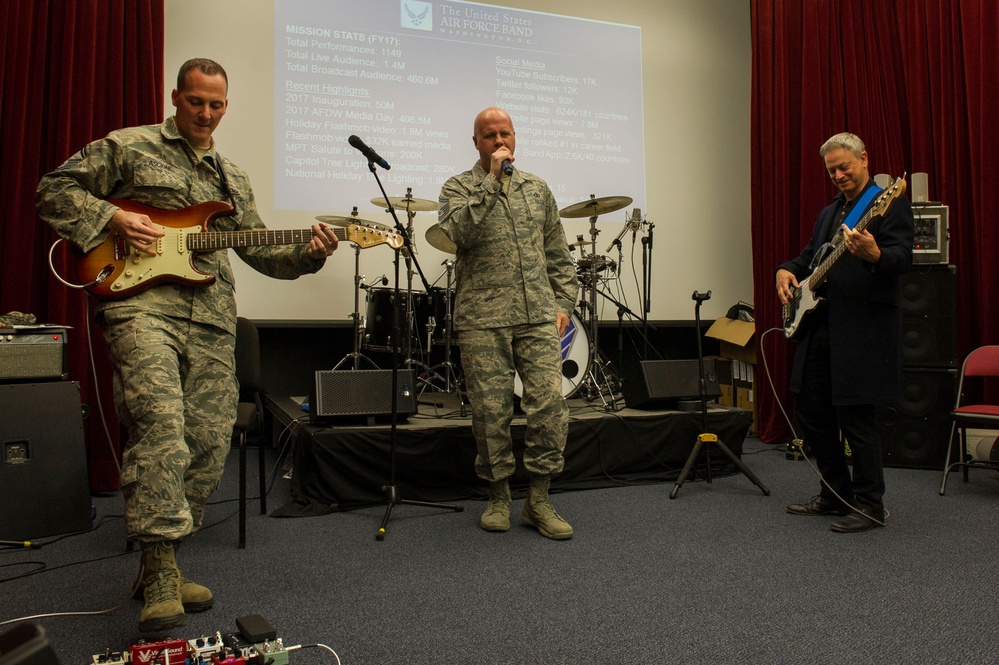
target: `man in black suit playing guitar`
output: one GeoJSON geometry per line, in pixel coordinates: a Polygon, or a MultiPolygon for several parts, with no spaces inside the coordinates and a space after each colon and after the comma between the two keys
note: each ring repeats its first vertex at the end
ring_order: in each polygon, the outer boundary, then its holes
{"type": "Polygon", "coordinates": [[[827,140],[820,149],[827,172],[839,191],[833,202],[820,212],[811,238],[799,256],[779,266],[775,274],[777,294],[787,310],[809,286],[805,281],[813,271],[826,271],[824,280],[812,294],[818,304],[795,336],[799,341],[789,387],[796,396],[795,408],[805,441],[814,455],[823,479],[819,494],[806,503],[787,505],[786,511],[795,515],[840,515],[829,527],[834,532],[858,532],[885,525],[883,495],[885,490],[881,443],[876,422],[876,404],[899,400],[901,393],[900,313],[897,307],[897,279],[911,267],[914,225],[910,202],[900,194],[881,215],[872,219],[869,213],[885,200],[868,172],[868,156],[863,143],[855,134],[840,133],[827,140]],[[852,453],[852,479],[845,452],[844,438],[852,453]]]}

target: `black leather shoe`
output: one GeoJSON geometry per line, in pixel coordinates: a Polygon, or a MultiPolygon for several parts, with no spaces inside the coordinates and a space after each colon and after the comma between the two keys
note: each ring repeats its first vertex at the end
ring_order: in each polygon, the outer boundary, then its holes
{"type": "MultiPolygon", "coordinates": [[[[877,522],[866,514],[858,512],[853,512],[846,516],[833,522],[830,526],[830,530],[834,532],[843,533],[863,532],[884,525],[877,522]]],[[[881,521],[883,521],[883,510],[881,521]]]]}
{"type": "Polygon", "coordinates": [[[832,502],[820,496],[814,496],[808,503],[790,504],[785,507],[786,512],[795,515],[813,516],[828,515],[848,515],[849,509],[841,503],[837,502],[832,502]]]}

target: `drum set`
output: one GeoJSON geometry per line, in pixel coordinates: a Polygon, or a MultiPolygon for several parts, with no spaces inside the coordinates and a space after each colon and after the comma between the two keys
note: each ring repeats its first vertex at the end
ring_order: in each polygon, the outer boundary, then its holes
{"type": "MultiPolygon", "coordinates": [[[[407,262],[406,285],[398,289],[388,286],[389,279],[383,275],[367,283],[360,273],[359,246],[354,246],[354,311],[350,314],[353,324],[353,349],[334,368],[360,369],[363,364],[378,370],[376,362],[362,352],[400,352],[403,356],[402,366],[416,370],[421,394],[427,390],[457,394],[464,413],[462,378],[457,350],[458,334],[453,328],[455,245],[435,222],[425,230],[424,238],[431,247],[451,256],[441,264],[445,269],[426,290],[413,288],[414,272],[409,251],[416,252],[414,220],[418,213],[436,212],[440,205],[435,201],[413,197],[408,187],[405,196],[387,199],[393,208],[406,214],[410,246],[400,249],[407,262]],[[361,292],[365,300],[363,315],[361,309],[361,292]]],[[[581,234],[570,247],[581,288],[581,296],[561,341],[563,388],[564,397],[580,396],[588,401],[600,400],[605,408],[616,408],[616,393],[620,393],[620,381],[597,347],[598,319],[597,297],[606,283],[618,278],[618,262],[610,256],[597,254],[598,217],[624,208],[633,202],[630,197],[614,196],[598,198],[591,195],[590,199],[559,210],[561,218],[590,218],[590,238],[587,243],[581,234]]],[[[359,218],[356,206],[349,216],[322,215],[315,217],[319,222],[345,227],[360,225],[385,234],[395,232],[390,227],[359,218]]],[[[607,250],[611,250],[630,227],[629,222],[607,250]]],[[[515,378],[515,394],[523,393],[520,378],[515,378]]],[[[384,208],[386,199],[375,198],[370,202],[384,208]]]]}

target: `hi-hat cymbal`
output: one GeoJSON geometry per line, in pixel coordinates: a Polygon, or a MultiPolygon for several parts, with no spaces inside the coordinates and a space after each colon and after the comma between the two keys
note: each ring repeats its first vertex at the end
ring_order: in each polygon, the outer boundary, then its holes
{"type": "Polygon", "coordinates": [[[457,250],[456,244],[446,235],[438,224],[434,224],[426,231],[425,236],[428,243],[437,249],[446,253],[452,254],[456,254],[457,250]]]}
{"type": "MultiPolygon", "coordinates": [[[[439,209],[439,203],[435,201],[408,197],[389,197],[388,200],[392,207],[403,210],[418,212],[435,211],[439,209]]],[[[373,198],[370,202],[383,208],[385,203],[385,198],[373,198]]]]}
{"type": "Polygon", "coordinates": [[[344,227],[348,227],[356,224],[380,230],[391,230],[390,227],[353,216],[318,215],[314,218],[320,222],[332,225],[344,227]]]}
{"type": "Polygon", "coordinates": [[[619,196],[611,196],[596,198],[592,194],[591,199],[568,206],[559,211],[560,217],[567,218],[574,218],[591,217],[616,211],[626,207],[632,203],[633,199],[629,197],[619,196]]]}

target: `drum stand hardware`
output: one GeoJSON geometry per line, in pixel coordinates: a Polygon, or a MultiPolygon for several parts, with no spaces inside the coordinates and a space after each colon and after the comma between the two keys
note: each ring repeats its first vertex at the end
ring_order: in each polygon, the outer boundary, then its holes
{"type": "Polygon", "coordinates": [[[589,297],[580,303],[588,309],[588,328],[590,339],[590,365],[586,372],[586,376],[578,391],[582,395],[589,401],[599,398],[605,410],[610,411],[618,410],[611,377],[607,371],[610,362],[601,362],[598,346],[598,318],[596,308],[596,295],[598,259],[596,253],[596,240],[600,231],[596,227],[597,214],[589,218],[590,230],[589,282],[584,292],[589,297]],[[606,388],[607,394],[606,398],[604,392],[606,388]]]}
{"type": "MultiPolygon", "coordinates": [[[[459,400],[461,417],[467,416],[466,405],[462,394],[461,381],[455,365],[452,361],[453,325],[451,302],[453,291],[453,272],[456,261],[448,259],[441,264],[445,266],[446,282],[443,307],[444,315],[444,361],[427,369],[427,377],[423,382],[423,388],[420,395],[426,387],[436,391],[435,381],[443,379],[443,387],[441,391],[449,394],[456,393],[459,400]]],[[[431,317],[428,329],[428,349],[431,345],[433,332],[436,323],[435,318],[431,317]]]]}
{"type": "MultiPolygon", "coordinates": [[[[360,368],[360,361],[364,360],[374,369],[378,369],[377,364],[368,357],[360,352],[361,344],[365,332],[366,322],[359,312],[360,294],[363,279],[359,271],[359,262],[360,246],[354,243],[354,310],[350,316],[353,322],[353,350],[342,359],[334,366],[333,370],[339,369],[342,365],[350,360],[352,364],[352,369],[356,370],[360,368]]],[[[356,217],[358,209],[355,205],[352,212],[352,216],[356,217]]]]}

